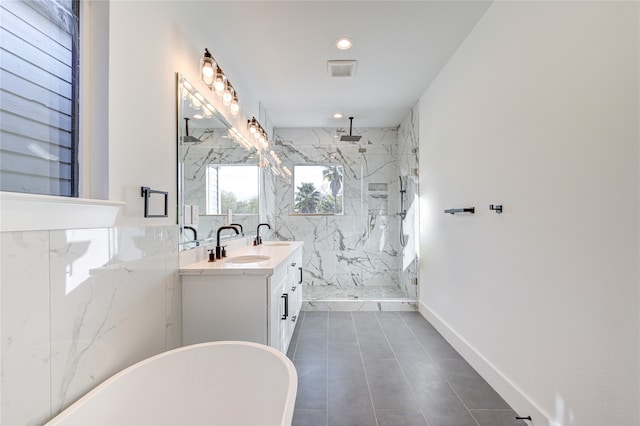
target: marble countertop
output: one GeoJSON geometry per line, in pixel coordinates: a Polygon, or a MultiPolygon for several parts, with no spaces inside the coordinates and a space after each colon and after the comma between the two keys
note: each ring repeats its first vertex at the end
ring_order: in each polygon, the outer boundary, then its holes
{"type": "Polygon", "coordinates": [[[220,259],[214,262],[202,261],[190,264],[180,268],[180,275],[206,275],[253,274],[267,275],[272,273],[275,268],[279,266],[282,262],[298,248],[302,246],[304,242],[296,241],[269,241],[257,246],[249,246],[232,250],[228,253],[226,258],[220,259]],[[253,256],[251,255],[268,256],[268,260],[246,263],[232,263],[230,259],[240,256],[253,256]]]}

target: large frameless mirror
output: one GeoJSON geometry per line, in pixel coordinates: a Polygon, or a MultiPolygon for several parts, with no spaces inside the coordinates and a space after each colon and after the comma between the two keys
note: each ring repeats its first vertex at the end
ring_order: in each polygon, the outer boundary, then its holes
{"type": "Polygon", "coordinates": [[[178,223],[180,231],[180,250],[190,249],[215,240],[217,228],[231,222],[241,224],[245,230],[255,229],[259,221],[259,194],[261,170],[258,165],[259,161],[256,149],[235,135],[230,124],[220,112],[216,110],[208,97],[213,97],[213,93],[203,94],[178,73],[177,78],[177,96],[178,193],[178,223]]]}

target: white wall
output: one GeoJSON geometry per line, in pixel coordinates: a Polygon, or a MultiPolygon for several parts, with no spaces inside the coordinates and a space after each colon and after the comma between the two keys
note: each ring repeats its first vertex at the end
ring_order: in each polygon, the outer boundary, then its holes
{"type": "Polygon", "coordinates": [[[637,2],[495,2],[420,100],[421,226],[421,310],[521,415],[533,414],[535,424],[592,425],[640,425],[639,238],[639,141],[638,70],[639,11],[637,2]],[[444,215],[444,208],[476,206],[476,215],[444,215]],[[489,203],[505,205],[502,216],[488,210],[489,203]]]}
{"type": "MultiPolygon", "coordinates": [[[[199,60],[207,46],[241,95],[240,104],[245,115],[258,115],[258,102],[253,94],[250,83],[242,80],[242,76],[232,52],[226,47],[222,38],[214,36],[211,29],[215,21],[215,2],[144,1],[110,1],[109,32],[109,199],[127,202],[120,214],[118,224],[122,226],[145,224],[176,224],[176,212],[171,207],[168,219],[144,219],[140,186],[170,192],[169,205],[174,207],[177,203],[176,166],[176,91],[175,73],[180,72],[193,83],[198,83],[199,60]]],[[[237,124],[246,126],[246,122],[239,118],[237,124]]]]}

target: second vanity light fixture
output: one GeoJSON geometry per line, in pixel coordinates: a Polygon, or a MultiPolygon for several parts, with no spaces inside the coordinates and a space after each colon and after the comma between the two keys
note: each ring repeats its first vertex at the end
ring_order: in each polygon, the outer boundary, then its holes
{"type": "Polygon", "coordinates": [[[240,110],[238,100],[238,95],[230,82],[206,47],[204,54],[200,61],[200,78],[203,83],[218,96],[222,98],[223,105],[228,108],[232,116],[237,116],[240,110]]]}
{"type": "Polygon", "coordinates": [[[247,121],[247,127],[249,131],[258,142],[260,143],[264,150],[268,147],[268,136],[266,132],[262,127],[255,117],[251,117],[253,118],[247,121]]]}

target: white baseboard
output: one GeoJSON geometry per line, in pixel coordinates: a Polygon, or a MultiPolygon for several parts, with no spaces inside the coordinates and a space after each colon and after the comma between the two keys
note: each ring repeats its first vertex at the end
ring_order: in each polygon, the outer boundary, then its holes
{"type": "Polygon", "coordinates": [[[532,421],[527,424],[538,426],[556,426],[556,424],[548,414],[529,398],[518,387],[499,371],[496,367],[454,330],[440,317],[422,302],[419,302],[418,310],[460,354],[500,395],[519,415],[526,416],[531,415],[532,421]]]}

